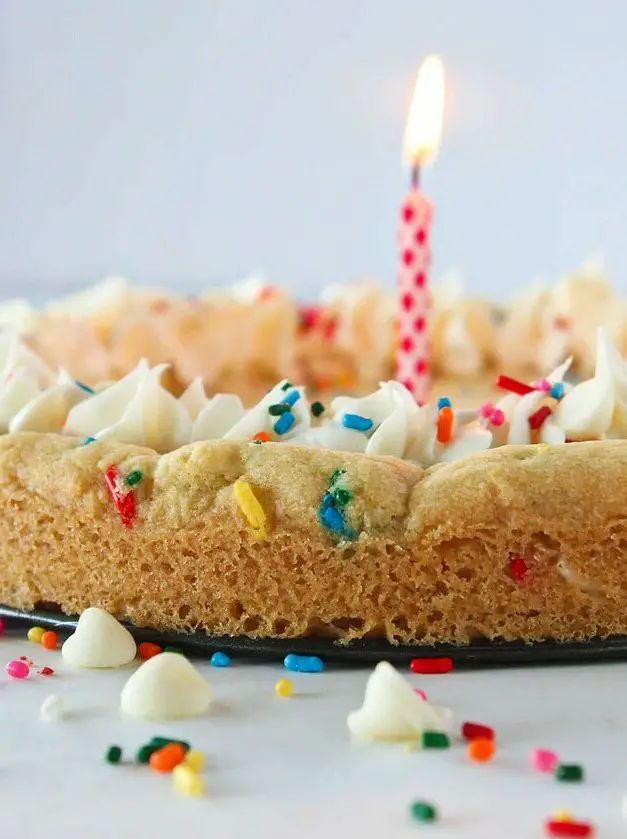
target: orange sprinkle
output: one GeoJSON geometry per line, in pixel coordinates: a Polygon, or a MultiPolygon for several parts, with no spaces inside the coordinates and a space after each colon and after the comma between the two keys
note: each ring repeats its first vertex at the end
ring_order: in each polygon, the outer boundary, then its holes
{"type": "Polygon", "coordinates": [[[253,438],[254,441],[265,443],[270,442],[271,438],[269,434],[264,431],[260,431],[255,434],[253,438]]]}
{"type": "Polygon", "coordinates": [[[137,649],[139,657],[143,660],[147,660],[163,652],[163,648],[158,645],[151,642],[143,642],[139,644],[137,649]]]}
{"type": "Polygon", "coordinates": [[[56,632],[50,630],[45,632],[44,632],[41,638],[41,644],[45,649],[52,650],[56,649],[58,641],[58,637],[56,632]]]}
{"type": "Polygon", "coordinates": [[[152,769],[157,772],[164,773],[172,772],[175,766],[179,765],[184,760],[186,752],[180,744],[176,743],[171,743],[152,753],[149,759],[149,764],[152,769]]]}
{"type": "Polygon", "coordinates": [[[441,443],[445,443],[449,442],[452,436],[452,431],[454,419],[454,411],[449,407],[444,407],[439,410],[437,421],[437,441],[441,443]]]}
{"type": "Polygon", "coordinates": [[[471,741],[467,748],[468,757],[473,761],[478,762],[486,762],[492,759],[495,751],[495,745],[494,741],[486,738],[476,738],[471,741]]]}

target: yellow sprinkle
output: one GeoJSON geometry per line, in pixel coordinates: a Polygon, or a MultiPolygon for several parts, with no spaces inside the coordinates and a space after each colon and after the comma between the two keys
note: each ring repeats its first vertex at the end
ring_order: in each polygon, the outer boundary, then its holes
{"type": "Polygon", "coordinates": [[[29,629],[27,635],[27,639],[32,642],[36,643],[40,643],[42,637],[46,630],[41,627],[35,626],[29,629]]]}
{"type": "Polygon", "coordinates": [[[560,809],[554,812],[553,817],[554,821],[563,822],[568,822],[572,820],[572,814],[568,810],[560,809]]]}
{"type": "Polygon", "coordinates": [[[276,695],[282,698],[289,698],[292,694],[293,690],[292,683],[287,679],[280,679],[275,683],[274,690],[276,695]]]}
{"type": "Polygon", "coordinates": [[[201,771],[203,769],[205,762],[205,755],[197,750],[191,749],[187,752],[182,765],[189,767],[192,771],[197,772],[201,771]]]}
{"type": "Polygon", "coordinates": [[[172,772],[173,784],[175,791],[182,795],[192,797],[197,797],[202,795],[204,790],[204,783],[202,778],[191,768],[182,763],[174,767],[172,772]]]}
{"type": "Polygon", "coordinates": [[[266,541],[268,537],[266,529],[266,515],[253,490],[248,482],[240,478],[233,485],[234,496],[239,507],[252,529],[253,538],[259,541],[266,541]]]}

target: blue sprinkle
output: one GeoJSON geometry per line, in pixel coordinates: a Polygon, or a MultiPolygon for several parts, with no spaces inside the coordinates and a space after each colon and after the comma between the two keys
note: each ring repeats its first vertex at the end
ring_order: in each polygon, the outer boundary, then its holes
{"type": "Polygon", "coordinates": [[[440,397],[437,401],[437,409],[439,410],[445,407],[452,407],[452,403],[450,399],[447,397],[440,397]]]}
{"type": "Polygon", "coordinates": [[[274,432],[279,435],[285,434],[291,427],[294,423],[295,419],[293,413],[283,413],[278,419],[275,423],[273,427],[274,432]]]}
{"type": "Polygon", "coordinates": [[[369,430],[373,427],[373,420],[356,414],[344,414],[342,417],[342,425],[347,428],[365,432],[369,430]]]}
{"type": "Polygon", "coordinates": [[[327,504],[326,505],[323,499],[323,504],[321,508],[319,517],[322,524],[326,527],[337,532],[343,533],[345,529],[345,523],[342,514],[334,507],[327,504]]]}
{"type": "Polygon", "coordinates": [[[281,400],[283,404],[287,404],[292,408],[296,402],[302,397],[298,390],[295,389],[285,395],[282,400],[281,400]]]}
{"type": "Polygon", "coordinates": [[[96,438],[87,436],[79,444],[79,446],[85,446],[90,444],[96,441],[96,438]]]}
{"type": "Polygon", "coordinates": [[[211,666],[218,667],[227,667],[231,664],[231,660],[229,655],[223,652],[219,651],[213,653],[211,657],[210,662],[211,666]]]}
{"type": "Polygon", "coordinates": [[[564,383],[554,383],[549,391],[549,395],[553,398],[557,399],[561,399],[564,395],[564,383]]]}
{"type": "Polygon", "coordinates": [[[292,672],[311,673],[318,673],[323,671],[324,667],[323,661],[318,656],[302,656],[294,654],[288,654],[284,660],[284,667],[292,672]]]}
{"type": "Polygon", "coordinates": [[[78,380],[75,380],[75,384],[81,389],[89,394],[93,394],[94,390],[90,387],[78,380]]]}

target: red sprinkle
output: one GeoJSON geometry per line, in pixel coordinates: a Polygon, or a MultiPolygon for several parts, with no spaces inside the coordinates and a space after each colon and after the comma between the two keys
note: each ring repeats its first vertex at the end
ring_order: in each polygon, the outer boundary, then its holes
{"type": "Polygon", "coordinates": [[[34,662],[27,657],[25,656],[20,656],[19,660],[24,662],[29,666],[27,667],[32,668],[34,662]]]}
{"type": "Polygon", "coordinates": [[[545,405],[529,416],[528,420],[529,426],[532,430],[536,430],[540,428],[544,422],[551,414],[552,410],[549,406],[545,405]]]}
{"type": "Polygon", "coordinates": [[[125,527],[129,528],[133,526],[136,515],[136,507],[134,493],[131,491],[124,493],[119,492],[118,483],[119,476],[116,467],[112,466],[106,470],[104,476],[105,484],[108,492],[119,513],[122,522],[125,527]]]}
{"type": "Polygon", "coordinates": [[[589,823],[569,821],[548,820],[545,824],[546,831],[549,836],[558,837],[589,837],[593,835],[593,826],[589,823]]]}
{"type": "Polygon", "coordinates": [[[143,642],[138,645],[137,650],[139,657],[144,660],[147,660],[163,652],[163,648],[158,645],[151,642],[143,642]]]}
{"type": "Polygon", "coordinates": [[[523,382],[503,375],[499,375],[495,384],[497,388],[511,392],[520,395],[525,395],[534,391],[533,387],[523,382]]]}
{"type": "Polygon", "coordinates": [[[417,658],[410,661],[409,669],[412,673],[421,674],[440,674],[450,672],[453,668],[453,662],[451,658],[417,658]]]}
{"type": "Polygon", "coordinates": [[[46,676],[53,675],[55,671],[51,668],[47,666],[44,666],[44,667],[37,671],[39,675],[46,676]]]}
{"type": "Polygon", "coordinates": [[[485,725],[469,722],[462,723],[461,732],[463,738],[469,741],[479,738],[490,740],[495,740],[495,733],[493,729],[485,725]]]}
{"type": "Polygon", "coordinates": [[[509,569],[512,577],[517,581],[523,581],[529,571],[525,560],[522,556],[514,556],[510,558],[509,565],[509,569]]]}

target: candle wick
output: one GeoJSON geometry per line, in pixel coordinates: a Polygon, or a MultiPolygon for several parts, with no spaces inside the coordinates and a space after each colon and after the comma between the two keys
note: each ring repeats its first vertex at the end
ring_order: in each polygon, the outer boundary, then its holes
{"type": "Polygon", "coordinates": [[[411,172],[411,185],[414,189],[418,189],[420,186],[420,164],[417,162],[415,162],[412,167],[411,172]]]}

